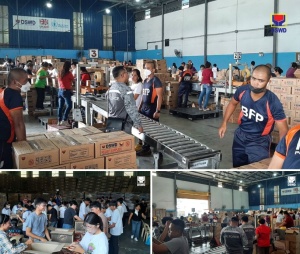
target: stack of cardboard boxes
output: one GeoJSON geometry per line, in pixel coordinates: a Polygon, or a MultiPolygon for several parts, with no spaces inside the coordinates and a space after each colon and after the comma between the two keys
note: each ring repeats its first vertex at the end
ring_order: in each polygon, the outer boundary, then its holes
{"type": "Polygon", "coordinates": [[[8,74],[6,73],[1,73],[0,76],[0,88],[3,88],[7,86],[7,82],[8,74]]]}
{"type": "MultiPolygon", "coordinates": [[[[268,89],[277,95],[281,102],[283,106],[287,119],[289,127],[292,127],[296,125],[300,124],[300,79],[296,78],[272,78],[268,89]]],[[[279,143],[279,133],[276,128],[272,133],[272,143],[279,143]]]]}
{"type": "MultiPolygon", "coordinates": [[[[235,110],[230,118],[228,122],[233,123],[238,123],[238,120],[241,112],[241,108],[240,104],[238,104],[235,110]]],[[[228,105],[229,105],[231,98],[221,97],[221,101],[220,103],[223,107],[223,118],[224,116],[228,105]]]]}
{"type": "Polygon", "coordinates": [[[134,149],[135,145],[133,136],[122,132],[104,133],[93,127],[86,127],[78,129],[68,129],[60,131],[47,132],[42,135],[31,137],[26,141],[16,142],[13,143],[13,149],[15,165],[18,169],[34,168],[79,169],[136,169],[136,154],[134,149]]]}
{"type": "Polygon", "coordinates": [[[287,231],[286,229],[285,240],[289,242],[289,246],[288,250],[290,251],[290,254],[296,254],[300,253],[300,236],[299,229],[288,229],[287,231]]]}
{"type": "Polygon", "coordinates": [[[163,100],[164,104],[165,105],[167,109],[173,109],[177,107],[178,102],[178,98],[179,82],[177,81],[168,81],[170,82],[166,82],[166,86],[163,100]]]}

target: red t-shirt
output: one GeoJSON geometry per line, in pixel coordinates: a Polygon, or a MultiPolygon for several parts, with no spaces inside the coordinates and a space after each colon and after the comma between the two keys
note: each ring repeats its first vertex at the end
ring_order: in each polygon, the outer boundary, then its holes
{"type": "Polygon", "coordinates": [[[88,73],[82,73],[81,76],[81,84],[82,86],[86,86],[86,82],[87,80],[91,80],[90,74],[88,73]]]}
{"type": "Polygon", "coordinates": [[[74,77],[71,72],[68,72],[63,78],[59,77],[58,76],[59,87],[62,89],[72,89],[72,83],[74,79],[74,77]]]}
{"type": "Polygon", "coordinates": [[[286,228],[289,228],[294,226],[293,218],[291,216],[287,216],[284,220],[285,220],[285,224],[286,228]]]}
{"type": "Polygon", "coordinates": [[[204,84],[208,84],[212,85],[213,84],[210,79],[210,77],[213,77],[213,73],[211,69],[209,68],[207,68],[203,70],[202,73],[202,79],[201,83],[204,84]]]}
{"type": "Polygon", "coordinates": [[[257,242],[257,246],[260,247],[269,247],[270,245],[270,240],[271,228],[265,225],[260,225],[260,226],[256,228],[256,235],[258,234],[257,242]]]}

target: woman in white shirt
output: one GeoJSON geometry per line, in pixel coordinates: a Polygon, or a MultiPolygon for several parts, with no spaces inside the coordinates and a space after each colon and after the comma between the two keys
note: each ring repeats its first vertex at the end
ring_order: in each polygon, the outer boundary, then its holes
{"type": "Polygon", "coordinates": [[[201,64],[200,69],[198,72],[198,82],[199,80],[201,84],[202,78],[202,72],[205,67],[206,66],[202,65],[201,64]]]}
{"type": "Polygon", "coordinates": [[[131,90],[133,91],[135,102],[136,100],[136,105],[139,109],[139,106],[141,102],[142,96],[142,92],[143,86],[142,81],[143,81],[141,77],[140,72],[138,69],[134,69],[132,72],[132,81],[131,90]]]}
{"type": "Polygon", "coordinates": [[[5,202],[2,210],[2,214],[6,214],[6,215],[10,216],[12,212],[10,208],[10,203],[9,202],[5,202]]]}
{"type": "Polygon", "coordinates": [[[75,252],[81,253],[96,254],[108,254],[108,241],[107,237],[104,232],[102,232],[103,228],[103,224],[101,218],[96,214],[92,212],[91,212],[86,215],[86,216],[84,220],[84,225],[86,229],[86,233],[83,238],[79,243],[72,243],[69,247],[69,249],[75,252]]]}

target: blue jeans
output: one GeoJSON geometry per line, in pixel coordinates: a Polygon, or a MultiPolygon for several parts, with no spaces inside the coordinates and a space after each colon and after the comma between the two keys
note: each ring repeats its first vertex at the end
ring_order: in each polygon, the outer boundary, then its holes
{"type": "Polygon", "coordinates": [[[58,96],[58,102],[59,106],[58,111],[58,117],[59,121],[63,121],[62,120],[66,121],[68,118],[68,116],[72,107],[72,102],[71,100],[72,92],[71,90],[67,90],[59,89],[58,96]],[[65,104],[66,104],[66,108],[64,112],[64,114],[62,114],[63,109],[65,104]]]}
{"type": "Polygon", "coordinates": [[[73,226],[68,224],[63,224],[62,228],[66,229],[70,229],[74,227],[73,226]]]}
{"type": "Polygon", "coordinates": [[[136,221],[132,220],[132,236],[133,234],[135,239],[136,237],[138,240],[140,231],[141,225],[141,221],[136,221]]]}
{"type": "Polygon", "coordinates": [[[51,222],[50,221],[49,226],[54,227],[56,228],[57,226],[57,221],[53,222],[51,222]]]}
{"type": "Polygon", "coordinates": [[[212,91],[212,85],[207,84],[203,84],[203,87],[199,97],[198,103],[200,108],[202,107],[202,103],[204,95],[205,95],[205,100],[203,108],[207,108],[207,107],[209,100],[210,95],[212,91]]]}

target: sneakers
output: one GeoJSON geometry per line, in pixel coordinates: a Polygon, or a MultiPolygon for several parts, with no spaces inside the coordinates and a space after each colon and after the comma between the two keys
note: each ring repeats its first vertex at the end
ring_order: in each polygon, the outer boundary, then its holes
{"type": "Polygon", "coordinates": [[[135,151],[137,152],[142,150],[142,144],[138,143],[135,147],[135,151]]]}
{"type": "Polygon", "coordinates": [[[146,156],[151,155],[151,150],[148,146],[147,148],[143,148],[143,149],[137,152],[136,153],[137,156],[146,156]]]}
{"type": "Polygon", "coordinates": [[[59,127],[60,126],[64,126],[69,127],[71,126],[68,121],[62,121],[58,122],[59,127]]]}
{"type": "Polygon", "coordinates": [[[131,235],[131,239],[135,238],[134,237],[134,235],[131,235]]]}
{"type": "Polygon", "coordinates": [[[201,107],[199,107],[199,110],[202,111],[204,109],[201,107]]]}
{"type": "Polygon", "coordinates": [[[139,240],[135,237],[134,240],[137,241],[139,240]]]}
{"type": "Polygon", "coordinates": [[[203,111],[209,111],[211,109],[209,108],[203,108],[203,111]]]}

